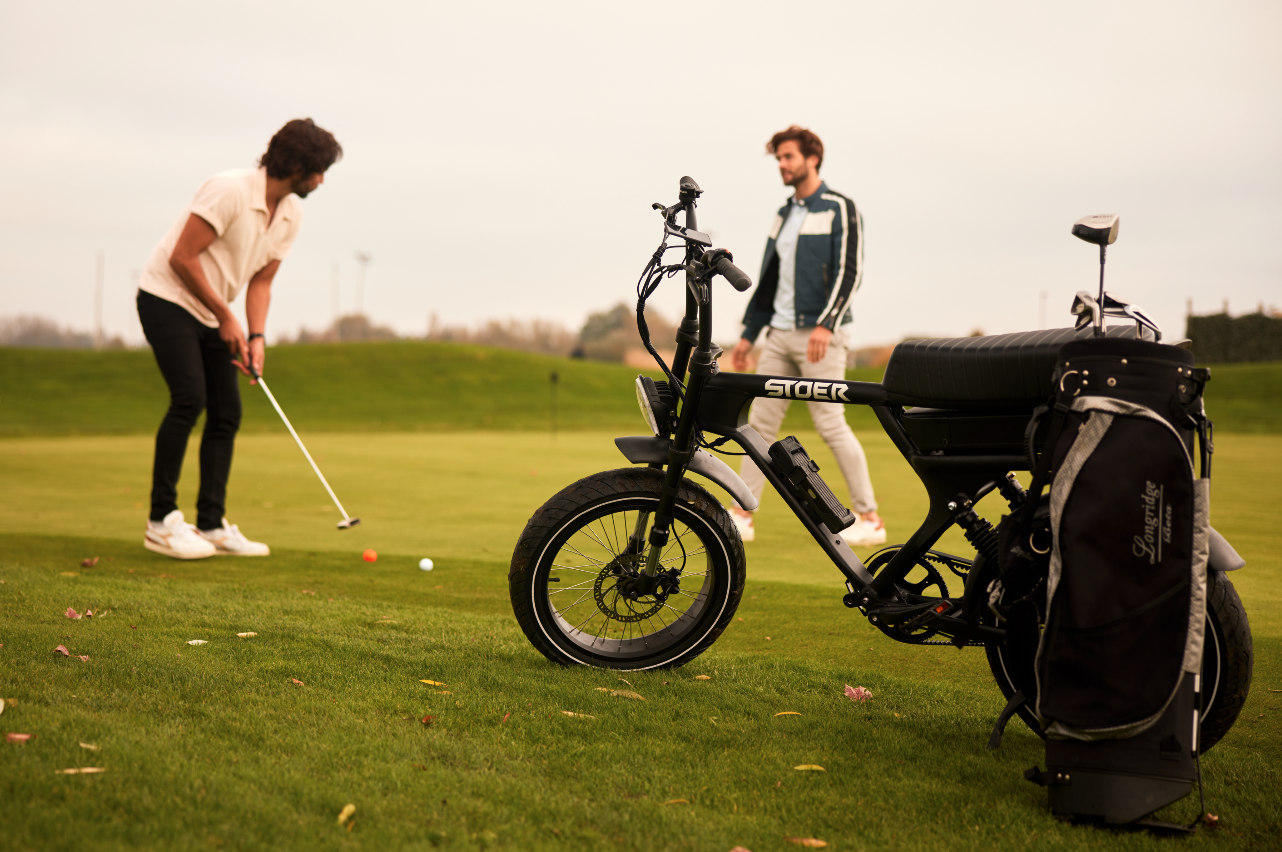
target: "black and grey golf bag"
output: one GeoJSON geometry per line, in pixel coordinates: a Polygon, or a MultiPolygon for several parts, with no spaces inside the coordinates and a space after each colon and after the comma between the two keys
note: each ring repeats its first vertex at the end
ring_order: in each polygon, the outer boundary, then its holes
{"type": "Polygon", "coordinates": [[[1201,393],[1210,373],[1195,367],[1190,351],[1140,340],[1093,339],[1065,344],[1055,373],[1056,395],[1040,424],[1049,431],[1042,459],[1026,508],[1003,521],[1003,582],[1019,584],[1021,561],[1028,590],[1023,606],[1007,610],[1009,630],[1035,630],[1040,619],[1043,625],[1034,660],[1031,705],[1046,735],[1046,770],[1030,769],[1025,777],[1047,787],[1054,815],[1102,823],[1163,825],[1145,818],[1190,793],[1199,771],[1196,765],[1200,675],[1205,626],[1209,524],[1209,443],[1201,393]],[[1033,510],[1044,484],[1049,484],[1049,515],[1035,519],[1033,510]],[[1201,477],[1195,471],[1194,452],[1200,449],[1201,477]],[[1033,601],[1044,608],[1039,619],[1033,601]]]}

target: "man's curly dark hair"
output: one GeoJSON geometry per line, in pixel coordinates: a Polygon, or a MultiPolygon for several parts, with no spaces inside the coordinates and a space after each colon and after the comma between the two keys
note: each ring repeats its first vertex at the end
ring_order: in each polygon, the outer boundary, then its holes
{"type": "Polygon", "coordinates": [[[258,163],[267,169],[267,175],[278,180],[324,172],[342,157],[342,148],[331,133],[317,126],[311,118],[290,120],[272,137],[267,150],[258,163]]]}
{"type": "Polygon", "coordinates": [[[797,142],[803,158],[814,156],[818,158],[817,169],[822,166],[824,155],[824,146],[818,136],[808,129],[792,124],[790,127],[775,134],[767,144],[766,149],[767,153],[773,155],[781,144],[786,141],[793,141],[797,142]]]}

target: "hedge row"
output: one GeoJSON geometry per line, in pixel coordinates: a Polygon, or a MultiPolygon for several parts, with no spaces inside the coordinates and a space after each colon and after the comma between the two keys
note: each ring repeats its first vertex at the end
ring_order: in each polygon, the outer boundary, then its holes
{"type": "Polygon", "coordinates": [[[1186,336],[1191,340],[1198,363],[1203,364],[1282,360],[1282,318],[1257,313],[1237,317],[1221,314],[1187,317],[1186,336]]]}

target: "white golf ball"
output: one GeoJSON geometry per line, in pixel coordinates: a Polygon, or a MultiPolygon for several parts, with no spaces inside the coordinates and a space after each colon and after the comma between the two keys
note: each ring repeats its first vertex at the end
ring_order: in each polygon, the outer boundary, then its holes
{"type": "Polygon", "coordinates": [[[424,571],[431,571],[434,567],[434,563],[432,559],[428,558],[424,558],[420,560],[419,565],[420,569],[424,571]]]}

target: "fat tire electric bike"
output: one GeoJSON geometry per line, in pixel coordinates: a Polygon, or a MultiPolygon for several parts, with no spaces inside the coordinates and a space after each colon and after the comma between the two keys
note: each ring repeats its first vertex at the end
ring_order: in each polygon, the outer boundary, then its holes
{"type": "MultiPolygon", "coordinates": [[[[1042,449],[1033,412],[1051,395],[1050,377],[1061,345],[1079,335],[1076,329],[912,342],[897,346],[882,383],[806,381],[797,377],[722,373],[716,360],[723,352],[712,340],[712,281],[719,274],[743,292],[752,282],[697,226],[695,208],[701,189],[684,176],[675,206],[653,205],[663,216],[664,237],[638,282],[637,322],[641,339],[667,379],[636,378],[638,401],[653,435],[616,438],[616,446],[634,466],[597,473],[565,487],[536,511],[520,535],[510,566],[509,589],[516,619],[533,645],[551,661],[632,671],[684,665],[711,646],[732,621],[744,589],[746,564],[743,542],[728,512],[711,492],[686,476],[697,472],[726,490],[745,509],[758,504],[736,473],[712,453],[733,442],[761,468],[767,480],[847,581],[844,606],[857,610],[889,638],[911,645],[981,646],[1003,697],[1009,700],[1032,678],[1033,648],[1009,647],[1001,615],[1003,600],[990,600],[989,586],[997,574],[997,534],[974,510],[975,503],[996,490],[1014,512],[1028,497],[1013,472],[1034,470],[1042,449]],[[928,516],[907,542],[882,549],[864,563],[838,533],[856,518],[834,496],[799,443],[791,437],[769,444],[748,425],[748,410],[754,398],[816,399],[871,407],[884,430],[927,489],[928,516]],[[686,300],[671,366],[652,346],[645,316],[645,302],[664,279],[685,274],[686,300]],[[965,558],[933,549],[936,541],[955,523],[977,553],[965,558]],[[947,573],[963,582],[964,594],[950,595],[947,573]],[[664,254],[684,248],[681,262],[664,265],[664,254]]],[[[1250,688],[1253,656],[1250,630],[1242,603],[1225,573],[1244,564],[1224,539],[1212,530],[1199,752],[1208,751],[1234,725],[1250,688]]],[[[1044,734],[1031,708],[1017,699],[1008,705],[1036,734],[1044,734]]],[[[1107,329],[1108,337],[1143,336],[1141,325],[1107,329]]],[[[1045,495],[1037,512],[1048,513],[1045,495]]]]}

